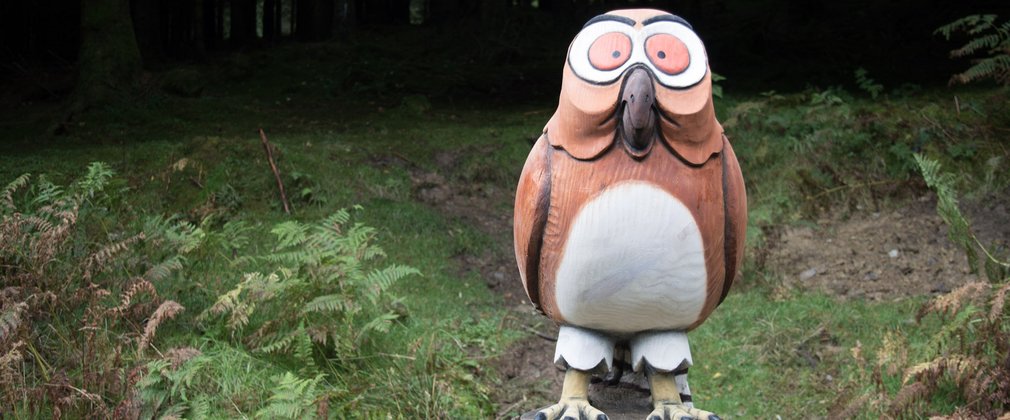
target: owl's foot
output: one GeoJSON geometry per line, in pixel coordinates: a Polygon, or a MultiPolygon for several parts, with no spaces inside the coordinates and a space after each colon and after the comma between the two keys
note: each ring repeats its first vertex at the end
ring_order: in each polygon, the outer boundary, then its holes
{"type": "Polygon", "coordinates": [[[649,377],[654,409],[648,416],[646,420],[722,420],[718,416],[710,412],[690,407],[682,402],[675,379],[675,373],[650,371],[649,377]]]}
{"type": "Polygon", "coordinates": [[[658,403],[654,405],[655,409],[648,415],[647,420],[722,420],[718,416],[711,412],[689,407],[681,403],[667,402],[669,403],[658,403]]]}
{"type": "Polygon", "coordinates": [[[607,415],[589,404],[588,397],[588,388],[591,375],[585,371],[569,368],[566,372],[561,398],[558,403],[542,409],[535,415],[534,420],[580,420],[584,419],[593,420],[608,420],[607,415]]]}
{"type": "Polygon", "coordinates": [[[540,410],[533,419],[538,420],[578,420],[582,419],[597,420],[608,420],[608,416],[601,411],[590,405],[587,399],[567,398],[569,399],[563,399],[558,403],[540,410]]]}

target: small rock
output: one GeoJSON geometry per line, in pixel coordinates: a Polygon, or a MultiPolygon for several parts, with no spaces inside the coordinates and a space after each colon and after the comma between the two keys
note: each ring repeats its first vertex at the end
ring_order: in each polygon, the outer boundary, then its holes
{"type": "Polygon", "coordinates": [[[863,279],[869,281],[877,281],[880,277],[878,273],[874,271],[869,271],[871,272],[867,272],[864,276],[863,279]]]}
{"type": "Polygon", "coordinates": [[[497,271],[492,274],[493,278],[499,282],[503,281],[505,279],[505,275],[503,272],[497,271]]]}
{"type": "Polygon", "coordinates": [[[943,294],[950,292],[950,289],[946,284],[942,283],[936,283],[933,287],[930,292],[932,293],[943,294]]]}
{"type": "Polygon", "coordinates": [[[893,249],[888,252],[888,256],[893,259],[893,258],[897,258],[900,254],[899,250],[897,249],[893,249]]]}
{"type": "Polygon", "coordinates": [[[818,270],[815,268],[811,268],[807,270],[806,270],[799,274],[799,278],[801,281],[805,281],[810,279],[816,275],[818,274],[818,270]]]}

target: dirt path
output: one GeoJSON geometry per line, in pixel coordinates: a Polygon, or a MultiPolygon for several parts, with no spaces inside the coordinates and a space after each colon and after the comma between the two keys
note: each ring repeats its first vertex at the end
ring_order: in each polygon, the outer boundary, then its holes
{"type": "Polygon", "coordinates": [[[929,193],[892,210],[877,212],[858,212],[846,215],[835,214],[824,217],[809,225],[784,229],[769,252],[768,268],[781,276],[785,287],[823,292],[843,299],[860,298],[875,301],[900,299],[911,296],[943,294],[978,277],[969,271],[964,252],[947,239],[947,227],[936,213],[935,198],[929,193]]]}

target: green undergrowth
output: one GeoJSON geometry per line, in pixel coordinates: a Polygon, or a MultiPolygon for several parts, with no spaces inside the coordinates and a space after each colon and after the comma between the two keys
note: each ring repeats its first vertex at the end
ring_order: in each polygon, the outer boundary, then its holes
{"type": "MultiPolygon", "coordinates": [[[[524,332],[475,270],[461,262],[511,238],[495,237],[417,197],[432,182],[469,194],[513,189],[527,152],[556,105],[550,102],[476,106],[451,101],[451,89],[418,93],[410,86],[396,86],[398,76],[330,73],[303,63],[348,50],[293,46],[284,65],[236,55],[226,74],[193,98],[151,93],[135,105],[81,116],[65,137],[36,142],[31,133],[43,118],[16,124],[0,160],[0,187],[26,172],[66,187],[81,179],[90,162],[103,161],[113,171],[95,217],[82,219],[62,261],[72,275],[75,260],[145,229],[184,229],[196,245],[159,251],[158,244],[130,245],[102,285],[111,295],[94,303],[106,309],[120,304],[129,279],[164,259],[182,255],[169,274],[150,281],[157,293],[140,311],[107,327],[105,348],[120,348],[125,357],[106,361],[130,381],[111,384],[80,370],[80,351],[42,359],[24,345],[17,346],[20,357],[17,383],[41,387],[58,383],[66,393],[5,399],[3,408],[17,418],[90,413],[100,404],[112,411],[121,406],[157,417],[361,417],[488,418],[499,412],[490,390],[504,381],[491,366],[524,332]],[[349,219],[330,224],[346,235],[359,223],[384,256],[352,252],[316,260],[271,258],[302,243],[276,234],[313,226],[355,206],[349,219]],[[165,300],[186,308],[161,323],[146,352],[136,352],[136,339],[144,334],[144,320],[165,300]],[[256,129],[263,128],[274,150],[293,212],[285,215],[256,129]],[[369,263],[360,276],[322,270],[349,257],[369,263]],[[401,275],[372,290],[367,272],[402,266],[401,275]],[[310,306],[328,313],[304,310],[319,295],[339,295],[330,305],[310,306]],[[235,290],[240,304],[215,312],[215,304],[235,290]],[[231,321],[237,307],[249,313],[246,323],[231,321]],[[62,403],[74,388],[89,392],[62,403]]],[[[696,364],[690,378],[699,406],[731,418],[847,414],[850,401],[865,402],[849,414],[869,418],[888,412],[883,399],[864,395],[899,392],[903,372],[873,376],[878,357],[900,337],[913,354],[926,355],[943,322],[937,318],[915,319],[926,298],[888,302],[842,301],[813,293],[781,292],[780,280],[767,272],[762,258],[776,229],[826,213],[893,206],[926,193],[913,153],[929,155],[957,174],[957,185],[967,198],[1006,194],[1006,140],[1010,119],[1006,90],[958,90],[878,87],[865,72],[859,78],[860,92],[834,88],[740,96],[729,92],[715,103],[739,159],[748,185],[750,220],[744,277],[713,317],[691,335],[696,364]]],[[[82,308],[27,318],[32,327],[5,328],[0,344],[15,331],[28,343],[42,333],[73,337],[81,327],[82,308]]],[[[963,403],[952,393],[919,410],[949,415],[963,403]]],[[[26,187],[14,195],[30,210],[39,187],[26,187]]],[[[485,212],[511,212],[510,196],[487,204],[485,212]]],[[[4,317],[19,303],[4,294],[4,317]]],[[[466,76],[450,72],[444,85],[466,76]]],[[[48,350],[59,354],[59,345],[46,341],[48,350]]]]}

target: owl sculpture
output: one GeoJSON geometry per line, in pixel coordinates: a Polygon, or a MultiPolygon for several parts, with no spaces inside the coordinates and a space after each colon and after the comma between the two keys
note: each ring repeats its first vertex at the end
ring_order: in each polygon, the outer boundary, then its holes
{"type": "Polygon", "coordinates": [[[615,348],[627,348],[631,366],[648,377],[654,410],[647,419],[719,419],[715,414],[692,407],[686,372],[693,362],[686,333],[700,325],[724,299],[741,265],[746,223],[746,194],[739,164],[713,110],[711,75],[703,42],[684,19],[658,10],[619,10],[592,18],[569,46],[558,108],[529,154],[517,187],[514,217],[514,246],[522,281],[533,306],[561,326],[553,362],[566,371],[560,402],[539,411],[535,418],[607,419],[606,414],[591,406],[587,392],[590,377],[613,369],[615,348]]]}

